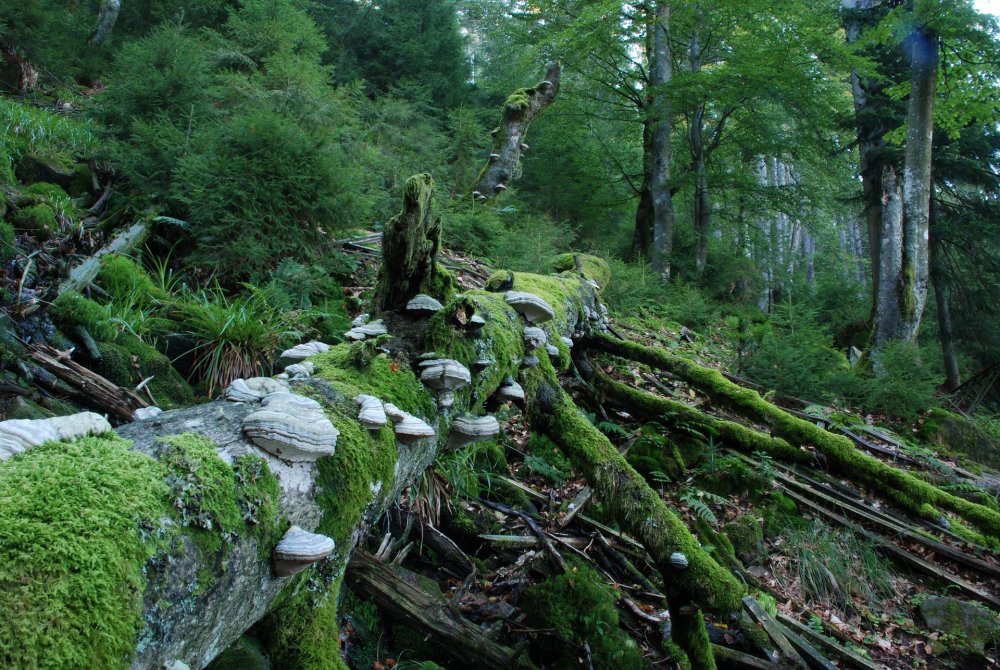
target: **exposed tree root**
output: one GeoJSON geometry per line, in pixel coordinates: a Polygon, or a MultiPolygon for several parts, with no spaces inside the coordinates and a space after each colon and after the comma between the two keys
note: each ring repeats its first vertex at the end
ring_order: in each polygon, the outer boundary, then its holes
{"type": "MultiPolygon", "coordinates": [[[[702,366],[659,349],[621,340],[616,340],[602,334],[594,334],[587,338],[587,344],[609,353],[649,365],[675,375],[706,395],[715,403],[769,428],[774,435],[792,445],[811,446],[825,459],[828,467],[882,492],[887,497],[903,507],[926,518],[937,519],[940,515],[937,507],[947,509],[994,538],[1000,538],[1000,514],[989,508],[960,498],[859,451],[848,438],[830,433],[806,420],[800,419],[766,401],[756,392],[739,386],[726,379],[719,371],[702,366]]],[[[788,460],[788,449],[770,451],[765,443],[760,444],[776,458],[788,460]]]]}

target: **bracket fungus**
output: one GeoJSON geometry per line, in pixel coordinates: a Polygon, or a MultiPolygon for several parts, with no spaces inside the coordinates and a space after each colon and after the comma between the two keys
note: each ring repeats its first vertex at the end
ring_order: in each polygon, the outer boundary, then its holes
{"type": "Polygon", "coordinates": [[[499,423],[494,416],[487,415],[485,416],[462,416],[455,419],[452,424],[447,448],[457,449],[472,443],[488,439],[500,433],[499,423]]]}
{"type": "Polygon", "coordinates": [[[291,365],[285,368],[284,372],[291,380],[300,380],[307,379],[313,375],[315,371],[315,367],[313,363],[306,361],[291,365]]]}
{"type": "Polygon", "coordinates": [[[269,394],[262,402],[262,408],[246,416],[243,421],[243,431],[251,442],[272,454],[286,461],[314,461],[323,456],[333,454],[339,432],[329,420],[318,402],[309,398],[285,391],[269,394]]]}
{"type": "Polygon", "coordinates": [[[436,434],[433,428],[423,420],[408,413],[403,412],[403,419],[395,423],[395,434],[398,441],[402,443],[407,444],[417,441],[421,439],[434,437],[436,434]]]}
{"type": "Polygon", "coordinates": [[[408,302],[405,309],[408,314],[418,317],[429,317],[444,309],[444,306],[437,300],[431,296],[424,294],[418,294],[408,302]]]}
{"type": "Polygon", "coordinates": [[[311,341],[309,342],[300,344],[282,352],[279,361],[279,365],[286,366],[301,362],[310,357],[319,354],[327,353],[329,350],[329,345],[318,341],[311,341]]]}
{"type": "Polygon", "coordinates": [[[450,359],[437,359],[422,362],[420,366],[423,370],[420,377],[422,382],[431,388],[439,392],[438,404],[440,408],[450,407],[454,402],[454,391],[471,383],[471,372],[463,365],[457,361],[450,359]]]}
{"type": "Polygon", "coordinates": [[[358,416],[358,420],[367,430],[377,430],[386,425],[388,421],[387,415],[382,402],[377,397],[362,394],[355,397],[355,401],[359,403],[360,409],[358,416]]]}
{"type": "Polygon", "coordinates": [[[547,336],[544,330],[538,327],[532,326],[528,326],[523,329],[523,335],[525,344],[529,350],[533,351],[541,347],[547,343],[547,336]]]}
{"type": "Polygon", "coordinates": [[[388,402],[383,404],[383,409],[389,419],[395,424],[397,424],[404,420],[408,414],[393,404],[388,402]]]}
{"type": "Polygon", "coordinates": [[[351,323],[352,328],[357,328],[363,326],[368,323],[370,317],[369,313],[365,312],[358,315],[351,323]]]}
{"type": "Polygon", "coordinates": [[[224,394],[226,399],[233,402],[258,402],[271,393],[287,391],[287,383],[275,379],[264,377],[255,377],[246,380],[242,379],[237,379],[230,383],[224,394]]]}
{"type": "Polygon", "coordinates": [[[161,408],[154,406],[140,408],[134,411],[134,421],[145,421],[152,420],[164,412],[161,408]]]}
{"type": "Polygon", "coordinates": [[[17,419],[0,422],[0,462],[31,448],[50,441],[65,441],[110,432],[112,428],[108,421],[101,415],[91,412],[85,412],[72,415],[31,420],[25,419],[17,419]]]}
{"type": "Polygon", "coordinates": [[[308,532],[298,526],[292,525],[284,535],[272,552],[272,562],[275,574],[280,577],[292,576],[301,572],[311,565],[326,558],[332,554],[335,548],[335,543],[333,539],[323,535],[308,532]]]}
{"type": "Polygon", "coordinates": [[[546,350],[549,356],[554,359],[558,359],[560,356],[560,352],[557,346],[550,344],[546,344],[546,350]]]}
{"type": "Polygon", "coordinates": [[[497,396],[504,400],[524,401],[525,397],[525,393],[523,387],[510,376],[506,376],[497,391],[497,396]]]}
{"type": "Polygon", "coordinates": [[[674,568],[678,570],[684,570],[688,568],[688,559],[682,552],[673,552],[669,558],[669,564],[674,568]]]}
{"type": "Polygon", "coordinates": [[[509,291],[505,294],[505,301],[510,305],[530,323],[535,325],[546,322],[554,318],[555,313],[552,307],[543,299],[536,295],[527,292],[509,291]]]}
{"type": "Polygon", "coordinates": [[[382,319],[379,319],[363,325],[352,328],[344,334],[347,340],[359,341],[389,333],[382,319]]]}

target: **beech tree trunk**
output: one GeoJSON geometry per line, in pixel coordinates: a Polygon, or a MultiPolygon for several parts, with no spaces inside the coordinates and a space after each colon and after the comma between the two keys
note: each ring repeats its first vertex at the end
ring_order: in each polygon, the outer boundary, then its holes
{"type": "Polygon", "coordinates": [[[672,78],[671,50],[669,40],[669,33],[671,9],[669,2],[662,0],[656,4],[650,27],[653,32],[653,51],[650,83],[653,99],[652,115],[654,119],[652,134],[652,171],[650,177],[650,189],[653,217],[653,237],[652,260],[653,270],[665,280],[669,279],[671,270],[670,264],[673,242],[674,214],[670,184],[672,156],[671,149],[671,135],[673,122],[672,111],[666,89],[672,78]]]}
{"type": "Polygon", "coordinates": [[[930,246],[930,274],[934,289],[939,333],[946,377],[945,389],[953,392],[961,386],[961,378],[950,308],[951,283],[943,257],[942,240],[935,234],[940,215],[937,199],[932,197],[930,213],[931,217],[930,224],[931,235],[930,246]]]}
{"type": "Polygon", "coordinates": [[[120,0],[104,0],[101,6],[97,24],[95,30],[88,39],[88,43],[95,46],[102,44],[109,38],[118,18],[121,8],[121,4],[120,0]]]}
{"type": "MultiPolygon", "coordinates": [[[[706,108],[705,103],[699,103],[694,109],[688,130],[690,150],[695,181],[693,212],[695,239],[695,266],[698,276],[704,272],[707,259],[707,251],[710,228],[710,207],[706,168],[706,149],[704,139],[704,131],[706,108]]],[[[692,73],[699,73],[702,67],[700,34],[702,17],[700,6],[696,8],[696,24],[692,34],[689,49],[690,68],[692,73]]]]}
{"type": "Polygon", "coordinates": [[[879,282],[876,297],[876,317],[873,358],[877,373],[880,367],[878,359],[880,350],[890,341],[915,342],[926,301],[929,279],[929,221],[933,124],[933,113],[936,93],[938,58],[938,41],[935,34],[917,26],[910,37],[911,91],[908,106],[904,173],[901,185],[894,169],[888,167],[883,173],[883,223],[879,282]]]}

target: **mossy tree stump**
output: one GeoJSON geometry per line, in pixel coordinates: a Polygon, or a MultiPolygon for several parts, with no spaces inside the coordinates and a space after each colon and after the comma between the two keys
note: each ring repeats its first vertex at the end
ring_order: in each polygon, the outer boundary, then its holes
{"type": "Polygon", "coordinates": [[[439,273],[435,260],[441,244],[441,220],[433,210],[434,182],[431,175],[425,173],[411,176],[405,184],[403,210],[386,224],[382,242],[383,260],[379,270],[377,291],[374,301],[374,308],[376,312],[403,308],[411,298],[421,292],[438,292],[433,289],[439,273]]]}

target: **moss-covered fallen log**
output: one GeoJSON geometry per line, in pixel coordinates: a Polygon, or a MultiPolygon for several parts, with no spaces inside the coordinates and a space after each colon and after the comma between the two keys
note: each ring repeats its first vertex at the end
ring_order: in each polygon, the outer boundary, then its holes
{"type": "MultiPolygon", "coordinates": [[[[1000,513],[985,506],[971,502],[947,492],[904,471],[893,467],[858,450],[848,438],[828,432],[808,421],[796,417],[765,400],[755,391],[744,388],[726,379],[720,372],[658,349],[596,333],[587,338],[587,345],[611,354],[630,359],[673,374],[707,396],[714,403],[767,427],[776,436],[795,446],[806,446],[814,448],[830,468],[880,492],[897,504],[923,517],[937,520],[940,516],[939,507],[951,511],[993,539],[1000,539],[1000,513]]],[[[975,531],[957,524],[957,530],[975,538],[975,531]]],[[[787,452],[783,449],[771,455],[778,459],[787,458],[787,452]]]]}

